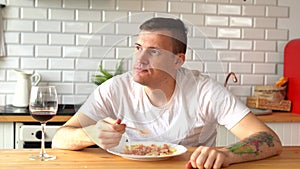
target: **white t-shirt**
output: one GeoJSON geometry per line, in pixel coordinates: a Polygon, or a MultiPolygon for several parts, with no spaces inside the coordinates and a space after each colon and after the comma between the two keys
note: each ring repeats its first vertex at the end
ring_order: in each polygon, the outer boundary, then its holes
{"type": "Polygon", "coordinates": [[[126,134],[129,140],[134,141],[160,141],[167,142],[189,146],[197,146],[201,145],[210,146],[215,146],[217,124],[224,125],[227,129],[231,129],[235,125],[250,111],[243,103],[229,92],[219,83],[207,76],[202,75],[199,71],[191,70],[184,68],[180,68],[177,73],[176,80],[176,87],[172,97],[168,103],[161,107],[153,106],[145,93],[143,86],[133,80],[132,72],[128,72],[110,79],[101,85],[91,94],[87,100],[79,110],[78,113],[83,113],[96,121],[109,117],[122,119],[122,122],[129,126],[150,130],[150,133],[143,135],[134,130],[126,129],[126,134]]]}

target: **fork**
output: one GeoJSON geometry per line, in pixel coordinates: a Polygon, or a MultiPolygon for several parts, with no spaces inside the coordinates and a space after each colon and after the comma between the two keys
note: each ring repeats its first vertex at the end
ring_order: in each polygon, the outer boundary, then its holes
{"type": "MultiPolygon", "coordinates": [[[[139,129],[134,127],[128,126],[126,124],[126,128],[137,131],[138,132],[143,135],[149,134],[151,132],[147,129],[139,129]]],[[[103,119],[104,122],[111,125],[115,125],[115,124],[110,122],[103,119]]]]}

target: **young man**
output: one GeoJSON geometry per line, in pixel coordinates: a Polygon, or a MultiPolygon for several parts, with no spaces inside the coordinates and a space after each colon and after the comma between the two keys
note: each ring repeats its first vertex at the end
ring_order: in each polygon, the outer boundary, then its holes
{"type": "Polygon", "coordinates": [[[198,147],[190,157],[189,167],[200,168],[219,168],[235,163],[261,159],[279,154],[281,150],[281,143],[277,135],[251,113],[249,109],[217,82],[202,74],[198,71],[183,68],[185,57],[187,38],[186,28],[181,20],[166,18],[154,18],[144,22],[140,27],[140,31],[136,43],[135,55],[133,59],[133,71],[112,78],[101,85],[91,94],[85,103],[73,117],[62,127],[58,131],[53,139],[53,148],[77,150],[96,144],[105,149],[117,146],[123,137],[133,141],[141,141],[145,140],[167,142],[198,147]],[[241,140],[235,144],[222,148],[215,148],[216,130],[217,124],[223,125],[241,140]],[[142,134],[125,127],[132,126],[142,129],[148,129],[150,133],[142,134]]]}

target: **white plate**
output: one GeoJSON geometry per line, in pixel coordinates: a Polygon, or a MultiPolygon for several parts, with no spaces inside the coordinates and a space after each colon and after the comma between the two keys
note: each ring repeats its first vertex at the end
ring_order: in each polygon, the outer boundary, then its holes
{"type": "Polygon", "coordinates": [[[122,157],[126,159],[142,161],[154,161],[163,160],[167,159],[171,157],[178,156],[185,153],[187,150],[187,148],[181,145],[174,144],[162,142],[129,142],[107,150],[108,152],[122,157]],[[173,154],[162,156],[150,156],[140,155],[124,154],[124,146],[127,145],[132,145],[135,144],[142,144],[146,146],[153,144],[155,144],[159,146],[162,146],[163,144],[167,144],[171,147],[176,149],[176,153],[175,151],[173,154]]]}

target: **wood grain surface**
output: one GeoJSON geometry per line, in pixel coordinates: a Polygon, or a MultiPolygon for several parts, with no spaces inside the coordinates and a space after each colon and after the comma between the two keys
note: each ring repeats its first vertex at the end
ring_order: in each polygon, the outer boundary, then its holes
{"type": "MultiPolygon", "coordinates": [[[[0,150],[0,168],[11,169],[38,169],[42,168],[49,169],[57,168],[72,169],[86,169],[84,168],[93,169],[95,168],[100,169],[156,169],[184,169],[187,162],[188,162],[190,155],[195,148],[188,148],[188,152],[182,155],[165,160],[159,161],[146,162],[129,160],[109,153],[99,148],[88,148],[81,151],[56,150],[52,149],[48,149],[47,152],[57,156],[57,159],[53,161],[32,161],[27,158],[31,155],[39,154],[39,149],[14,149],[0,150]]],[[[284,147],[284,151],[280,155],[261,160],[237,164],[233,164],[225,169],[228,169],[300,169],[300,147],[284,147]]]]}

